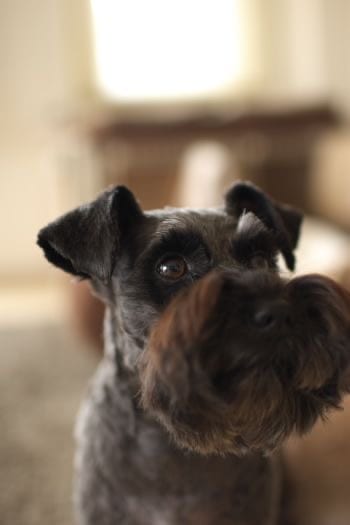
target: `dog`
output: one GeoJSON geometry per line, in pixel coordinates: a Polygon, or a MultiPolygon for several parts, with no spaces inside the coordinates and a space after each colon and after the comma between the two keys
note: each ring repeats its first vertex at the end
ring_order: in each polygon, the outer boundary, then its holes
{"type": "Polygon", "coordinates": [[[220,208],[199,210],[168,208],[144,213],[128,188],[119,186],[105,191],[97,199],[62,216],[38,232],[38,243],[48,260],[61,269],[82,279],[89,279],[95,292],[107,305],[105,323],[105,354],[94,378],[78,419],[77,438],[75,500],[79,525],[275,525],[282,520],[281,498],[282,480],[278,449],[292,433],[304,434],[331,409],[338,407],[349,386],[350,340],[349,295],[328,277],[309,275],[288,279],[279,271],[277,259],[280,254],[289,270],[293,270],[302,217],[298,210],[278,203],[252,184],[238,182],[226,193],[224,205],[220,208]]]}

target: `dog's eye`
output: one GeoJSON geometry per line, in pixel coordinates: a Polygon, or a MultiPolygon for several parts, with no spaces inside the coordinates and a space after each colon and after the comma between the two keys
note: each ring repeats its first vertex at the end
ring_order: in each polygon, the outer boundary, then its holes
{"type": "Polygon", "coordinates": [[[158,273],[164,278],[170,280],[178,280],[186,274],[188,270],[187,265],[185,261],[182,257],[174,257],[176,256],[164,259],[158,264],[157,269],[158,273]]]}

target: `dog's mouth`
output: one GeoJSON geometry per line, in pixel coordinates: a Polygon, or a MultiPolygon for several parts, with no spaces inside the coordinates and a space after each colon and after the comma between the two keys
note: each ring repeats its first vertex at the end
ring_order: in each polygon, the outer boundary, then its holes
{"type": "Polygon", "coordinates": [[[243,366],[239,367],[235,367],[227,370],[221,370],[214,375],[211,379],[211,383],[213,390],[218,397],[223,400],[227,403],[232,403],[238,394],[240,383],[253,371],[253,367],[243,366]]]}
{"type": "Polygon", "coordinates": [[[284,282],[272,272],[248,272],[245,280],[235,272],[212,272],[197,283],[174,298],[151,332],[149,340],[148,355],[163,381],[176,391],[178,382],[178,396],[184,398],[184,376],[206,377],[215,394],[222,398],[232,399],[238,386],[254,369],[271,367],[290,351],[290,334],[294,321],[291,314],[291,306],[284,291],[284,282]]]}

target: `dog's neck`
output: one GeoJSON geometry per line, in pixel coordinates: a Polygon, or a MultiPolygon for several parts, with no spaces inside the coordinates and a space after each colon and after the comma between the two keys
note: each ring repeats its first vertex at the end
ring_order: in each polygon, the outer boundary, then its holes
{"type": "Polygon", "coordinates": [[[137,362],[143,347],[142,343],[134,338],[125,327],[123,320],[120,314],[120,309],[114,305],[110,305],[106,307],[104,323],[104,341],[105,339],[104,355],[107,360],[114,365],[119,380],[123,380],[135,386],[132,390],[139,389],[139,384],[137,366],[137,362]]]}

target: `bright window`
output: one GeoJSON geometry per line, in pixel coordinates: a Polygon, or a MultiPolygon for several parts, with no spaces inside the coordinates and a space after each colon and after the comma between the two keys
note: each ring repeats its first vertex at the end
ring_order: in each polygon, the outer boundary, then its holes
{"type": "Polygon", "coordinates": [[[245,52],[242,34],[241,0],[91,0],[95,47],[96,68],[99,86],[106,97],[122,101],[137,101],[190,98],[199,97],[227,91],[243,81],[245,73],[244,66],[245,52]]]}

